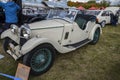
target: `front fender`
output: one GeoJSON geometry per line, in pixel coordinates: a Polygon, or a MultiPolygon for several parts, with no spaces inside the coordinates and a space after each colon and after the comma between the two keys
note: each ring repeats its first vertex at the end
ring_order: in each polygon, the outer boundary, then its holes
{"type": "Polygon", "coordinates": [[[52,45],[58,52],[63,53],[69,52],[73,50],[74,50],[76,49],[71,49],[64,47],[57,42],[49,40],[50,39],[44,38],[39,38],[35,37],[31,39],[26,42],[21,48],[21,53],[24,55],[32,50],[36,47],[42,44],[47,43],[52,45]]]}
{"type": "Polygon", "coordinates": [[[9,29],[5,31],[1,34],[1,39],[3,39],[7,37],[11,39],[17,43],[19,43],[19,36],[18,38],[17,34],[12,33],[10,29],[9,29]]]}
{"type": "Polygon", "coordinates": [[[90,40],[93,40],[95,31],[98,27],[100,30],[100,34],[102,34],[102,30],[100,24],[96,24],[92,30],[91,31],[89,37],[90,40]]]}

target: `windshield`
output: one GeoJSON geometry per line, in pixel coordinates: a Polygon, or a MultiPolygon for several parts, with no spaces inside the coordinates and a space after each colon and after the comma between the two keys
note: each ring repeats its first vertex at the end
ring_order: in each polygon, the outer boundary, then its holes
{"type": "Polygon", "coordinates": [[[47,19],[50,19],[59,18],[67,20],[68,19],[72,21],[74,21],[75,18],[77,14],[77,10],[66,10],[58,9],[54,10],[56,9],[51,9],[48,15],[47,19]]]}
{"type": "Polygon", "coordinates": [[[84,14],[88,15],[92,15],[96,16],[100,14],[99,13],[102,11],[97,11],[93,10],[95,11],[89,10],[84,12],[86,13],[84,14]]]}

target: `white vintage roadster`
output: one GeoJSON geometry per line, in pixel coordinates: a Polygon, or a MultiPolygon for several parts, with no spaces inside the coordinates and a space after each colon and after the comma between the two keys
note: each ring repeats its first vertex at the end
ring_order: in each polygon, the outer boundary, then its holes
{"type": "Polygon", "coordinates": [[[23,63],[26,65],[31,67],[31,73],[35,75],[43,74],[44,73],[50,69],[54,61],[56,51],[60,53],[66,53],[75,50],[80,47],[88,43],[96,44],[98,41],[100,36],[101,30],[101,26],[98,24],[96,24],[96,17],[88,15],[84,15],[80,14],[78,10],[70,10],[69,12],[65,10],[55,10],[51,9],[48,15],[47,20],[45,20],[23,25],[19,28],[19,27],[15,25],[11,25],[11,28],[5,31],[1,34],[1,39],[4,39],[3,47],[5,52],[9,54],[16,60],[23,56],[23,63]]]}

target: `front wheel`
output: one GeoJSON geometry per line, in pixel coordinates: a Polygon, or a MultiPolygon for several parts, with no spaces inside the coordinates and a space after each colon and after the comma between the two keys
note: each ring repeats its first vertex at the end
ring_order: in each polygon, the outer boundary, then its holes
{"type": "Polygon", "coordinates": [[[51,45],[45,44],[43,45],[41,45],[37,47],[30,52],[25,55],[23,59],[23,63],[28,66],[31,67],[31,74],[34,75],[40,75],[46,72],[52,67],[54,60],[55,55],[55,51],[51,45]]]}
{"type": "Polygon", "coordinates": [[[9,38],[5,38],[3,42],[3,49],[6,54],[7,52],[7,50],[11,50],[10,44],[13,43],[11,44],[15,44],[15,42],[9,38]]]}
{"type": "Polygon", "coordinates": [[[100,28],[97,28],[95,31],[93,39],[90,43],[94,45],[95,44],[98,42],[100,35],[100,28]]]}

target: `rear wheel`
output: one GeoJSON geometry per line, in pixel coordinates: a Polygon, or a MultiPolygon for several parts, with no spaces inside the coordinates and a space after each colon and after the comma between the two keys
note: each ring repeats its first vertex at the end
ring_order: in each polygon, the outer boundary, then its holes
{"type": "Polygon", "coordinates": [[[106,23],[104,20],[101,24],[101,27],[105,27],[106,23]]]}
{"type": "Polygon", "coordinates": [[[54,61],[55,55],[55,51],[51,45],[45,44],[43,45],[41,45],[37,47],[30,52],[24,56],[23,61],[24,64],[31,67],[31,74],[34,75],[40,75],[48,71],[52,66],[54,61]]]}
{"type": "Polygon", "coordinates": [[[91,42],[91,44],[96,44],[98,42],[100,35],[100,28],[97,28],[95,31],[93,39],[91,42]]]}

